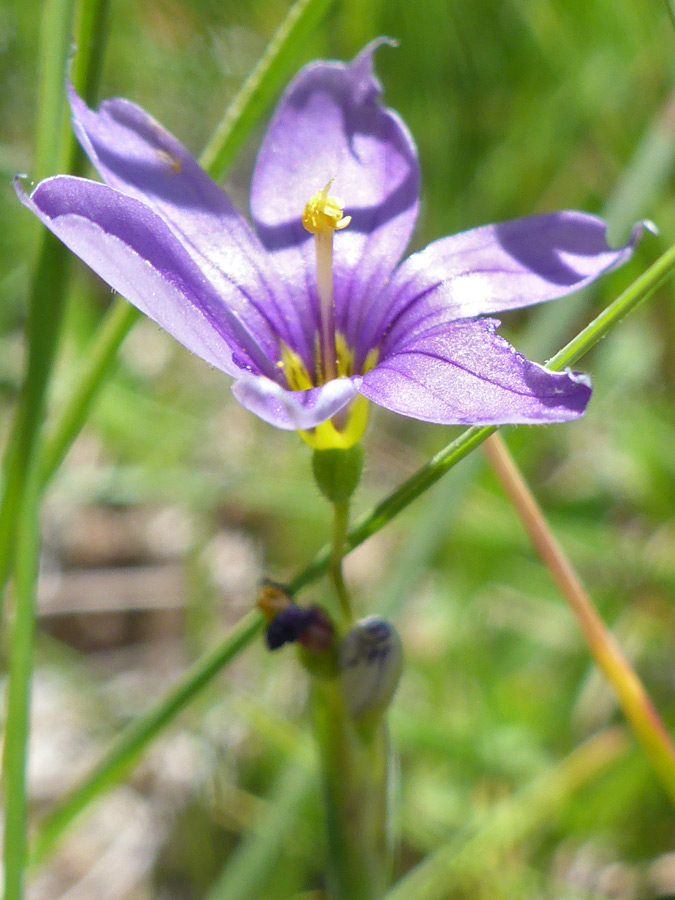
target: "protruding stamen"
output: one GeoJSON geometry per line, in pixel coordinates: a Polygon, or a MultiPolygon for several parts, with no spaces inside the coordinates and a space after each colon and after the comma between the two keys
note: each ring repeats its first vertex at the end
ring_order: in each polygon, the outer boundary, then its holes
{"type": "Polygon", "coordinates": [[[302,216],[302,223],[307,231],[315,235],[320,232],[340,230],[348,225],[351,220],[351,216],[343,217],[342,212],[345,205],[340,198],[327,195],[333,180],[332,179],[306,203],[302,216]]]}
{"type": "Polygon", "coordinates": [[[302,225],[315,237],[317,293],[320,320],[319,324],[322,377],[327,381],[337,377],[337,370],[333,295],[332,248],[334,231],[346,227],[351,220],[350,216],[342,217],[343,205],[342,199],[328,195],[332,180],[306,203],[302,216],[302,225]]]}

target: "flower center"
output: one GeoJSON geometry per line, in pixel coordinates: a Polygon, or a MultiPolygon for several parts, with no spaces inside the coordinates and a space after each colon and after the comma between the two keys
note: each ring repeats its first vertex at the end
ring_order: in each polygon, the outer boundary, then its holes
{"type": "Polygon", "coordinates": [[[351,220],[351,216],[343,217],[342,213],[344,205],[341,199],[328,194],[332,179],[306,203],[302,216],[302,225],[315,237],[317,295],[319,311],[319,338],[320,360],[319,368],[325,382],[338,377],[338,370],[333,295],[333,233],[347,226],[351,220]]]}
{"type": "MultiPolygon", "coordinates": [[[[355,374],[354,353],[350,348],[344,335],[336,331],[333,294],[333,233],[347,226],[351,220],[351,216],[342,216],[344,205],[340,198],[327,194],[332,184],[332,179],[306,203],[302,215],[302,225],[315,237],[317,299],[318,305],[318,333],[315,350],[314,371],[309,371],[305,362],[297,352],[281,341],[280,358],[276,365],[284,375],[289,389],[293,391],[307,390],[337,378],[348,378],[355,374]]],[[[315,449],[350,448],[360,440],[366,427],[369,403],[364,396],[359,395],[330,419],[311,429],[298,432],[304,440],[315,449]]],[[[363,363],[360,374],[364,374],[375,365],[378,355],[377,349],[371,349],[363,363]]]]}

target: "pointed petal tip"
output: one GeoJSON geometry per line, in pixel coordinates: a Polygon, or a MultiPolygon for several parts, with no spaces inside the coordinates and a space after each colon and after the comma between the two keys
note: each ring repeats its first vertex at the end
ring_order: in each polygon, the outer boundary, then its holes
{"type": "Polygon", "coordinates": [[[570,217],[577,217],[581,220],[586,220],[590,223],[594,223],[601,228],[605,246],[604,251],[615,255],[615,258],[608,268],[612,269],[624,263],[630,256],[645,232],[655,235],[659,234],[659,227],[650,219],[640,219],[634,223],[625,239],[626,227],[618,228],[613,224],[600,216],[574,210],[564,213],[570,217]]]}
{"type": "Polygon", "coordinates": [[[645,232],[655,235],[659,235],[659,228],[652,220],[646,219],[640,219],[632,227],[628,238],[624,243],[620,242],[614,247],[614,241],[609,239],[608,232],[612,233],[612,227],[609,223],[605,222],[607,244],[610,249],[619,252],[622,250],[632,251],[645,232]]]}
{"type": "Polygon", "coordinates": [[[627,240],[616,243],[612,238],[612,226],[601,218],[605,228],[604,238],[608,252],[614,256],[605,270],[610,271],[621,266],[630,259],[638,243],[646,232],[655,235],[659,235],[659,230],[653,221],[646,219],[639,220],[632,226],[627,240]]]}
{"type": "Polygon", "coordinates": [[[35,212],[33,199],[33,195],[42,184],[50,180],[49,177],[36,184],[27,173],[16,173],[12,180],[13,187],[20,202],[30,210],[35,212]]]}
{"type": "Polygon", "coordinates": [[[557,390],[559,395],[565,399],[556,410],[556,417],[549,420],[553,422],[564,422],[576,420],[584,415],[591,398],[593,390],[592,378],[588,374],[567,368],[563,372],[555,373],[544,367],[540,368],[550,376],[557,374],[560,380],[557,390]]]}
{"type": "Polygon", "coordinates": [[[373,60],[375,52],[380,47],[385,45],[394,48],[399,47],[399,40],[385,35],[381,35],[373,39],[358,52],[350,64],[353,66],[357,66],[361,64],[368,65],[372,68],[373,60]]]}
{"type": "Polygon", "coordinates": [[[382,84],[376,74],[374,64],[374,56],[377,49],[384,45],[395,48],[399,45],[398,41],[387,36],[379,36],[371,41],[357,54],[349,65],[358,82],[364,98],[371,92],[375,100],[383,94],[382,84]]]}

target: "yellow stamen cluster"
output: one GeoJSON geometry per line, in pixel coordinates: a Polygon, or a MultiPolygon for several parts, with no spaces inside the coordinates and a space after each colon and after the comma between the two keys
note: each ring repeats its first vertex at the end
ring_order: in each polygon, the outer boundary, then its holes
{"type": "MultiPolygon", "coordinates": [[[[362,438],[367,422],[369,402],[362,394],[354,399],[347,410],[310,430],[298,432],[305,442],[315,449],[323,449],[338,448],[347,449],[357,443],[362,438]]],[[[281,347],[281,358],[276,365],[283,372],[290,390],[306,390],[317,385],[325,383],[320,371],[320,360],[317,347],[316,380],[313,380],[299,355],[282,342],[281,347]]],[[[339,331],[335,336],[337,377],[349,377],[355,373],[354,356],[348,347],[346,339],[339,331]]],[[[364,374],[374,367],[378,359],[378,351],[374,347],[368,354],[359,373],[364,374]]]]}
{"type": "Polygon", "coordinates": [[[351,216],[342,217],[344,203],[340,198],[327,195],[332,183],[332,179],[305,204],[302,216],[302,223],[305,229],[313,235],[339,230],[347,226],[351,220],[351,216]]]}

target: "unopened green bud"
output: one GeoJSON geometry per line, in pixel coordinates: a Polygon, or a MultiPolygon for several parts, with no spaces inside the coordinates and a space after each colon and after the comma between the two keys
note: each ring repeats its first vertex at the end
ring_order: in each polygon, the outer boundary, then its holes
{"type": "Polygon", "coordinates": [[[342,503],[348,501],[354,492],[360,480],[363,464],[363,448],[358,444],[348,449],[334,449],[314,450],[312,461],[314,477],[319,488],[326,498],[332,503],[342,503]]]}

